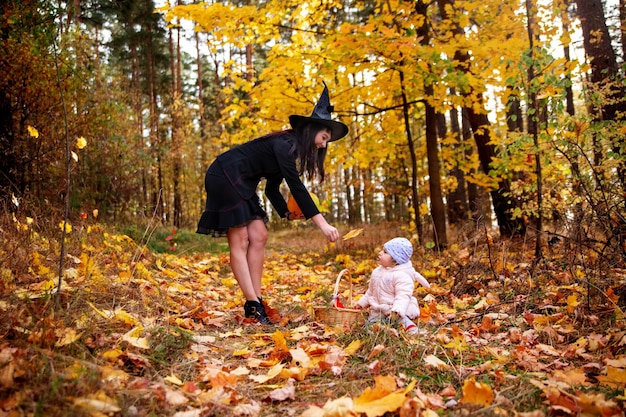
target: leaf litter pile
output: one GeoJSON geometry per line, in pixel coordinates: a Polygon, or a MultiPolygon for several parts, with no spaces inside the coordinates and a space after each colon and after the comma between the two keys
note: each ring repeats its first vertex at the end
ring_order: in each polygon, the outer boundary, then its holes
{"type": "MultiPolygon", "coordinates": [[[[3,233],[0,249],[1,320],[0,363],[0,416],[310,416],[434,416],[438,415],[595,416],[623,416],[626,402],[626,334],[621,296],[626,272],[588,253],[579,265],[565,246],[552,249],[540,262],[533,263],[533,244],[477,237],[441,252],[415,250],[412,264],[433,284],[430,289],[415,287],[421,309],[420,334],[410,336],[391,325],[326,324],[316,319],[314,307],[328,305],[339,270],[348,269],[355,298],[364,293],[375,263],[377,247],[385,242],[384,230],[351,230],[338,245],[324,245],[317,230],[303,228],[285,233],[265,251],[264,297],[281,321],[274,327],[251,324],[243,316],[243,298],[230,270],[228,253],[153,253],[130,238],[95,225],[73,230],[68,236],[61,291],[57,295],[60,242],[42,237],[21,224],[16,234],[3,233]]],[[[343,304],[351,302],[348,286],[340,291],[343,304]]]]}

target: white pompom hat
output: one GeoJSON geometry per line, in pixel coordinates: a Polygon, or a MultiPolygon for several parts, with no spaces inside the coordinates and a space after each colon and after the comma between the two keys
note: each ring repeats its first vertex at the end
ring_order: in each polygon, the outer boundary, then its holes
{"type": "Polygon", "coordinates": [[[405,238],[394,238],[384,244],[385,249],[398,264],[403,264],[409,261],[412,255],[413,249],[411,242],[405,238]]]}

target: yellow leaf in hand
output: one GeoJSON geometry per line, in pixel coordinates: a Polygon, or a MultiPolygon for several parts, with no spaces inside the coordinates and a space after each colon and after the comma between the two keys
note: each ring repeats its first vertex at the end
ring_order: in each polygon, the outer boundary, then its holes
{"type": "Polygon", "coordinates": [[[362,227],[358,229],[354,229],[350,231],[343,236],[343,240],[348,240],[356,237],[360,235],[363,231],[362,227]]]}

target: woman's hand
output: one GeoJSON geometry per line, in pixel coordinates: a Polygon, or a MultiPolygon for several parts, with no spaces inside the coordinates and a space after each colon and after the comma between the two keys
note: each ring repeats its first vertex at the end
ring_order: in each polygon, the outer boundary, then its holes
{"type": "Polygon", "coordinates": [[[336,242],[339,238],[339,233],[337,229],[329,224],[327,222],[323,215],[320,213],[310,218],[316,225],[322,231],[326,237],[330,242],[336,242]]]}
{"type": "Polygon", "coordinates": [[[330,225],[326,224],[326,226],[321,228],[322,231],[330,243],[331,242],[336,242],[339,238],[339,234],[338,230],[334,227],[330,225]]]}

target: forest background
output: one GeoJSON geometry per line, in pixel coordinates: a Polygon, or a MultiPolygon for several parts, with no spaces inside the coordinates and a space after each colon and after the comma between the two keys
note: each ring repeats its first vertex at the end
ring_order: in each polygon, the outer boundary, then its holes
{"type": "MultiPolygon", "coordinates": [[[[626,52],[626,6],[624,1],[460,0],[363,2],[347,1],[208,3],[99,0],[62,2],[7,0],[0,5],[0,189],[2,248],[0,262],[4,297],[32,295],[31,291],[55,288],[60,297],[63,277],[70,283],[74,272],[67,259],[94,265],[82,255],[106,245],[115,229],[138,245],[181,254],[223,251],[223,243],[196,240],[184,247],[204,206],[204,171],[215,156],[226,149],[272,131],[288,127],[289,114],[309,115],[326,82],[337,117],[351,127],[348,137],[329,145],[326,182],[312,185],[330,222],[346,230],[387,230],[373,233],[360,248],[356,238],[346,240],[341,250],[374,249],[381,239],[401,234],[411,238],[433,278],[443,278],[437,266],[448,255],[457,269],[448,271],[447,294],[459,295],[486,290],[486,278],[504,282],[519,268],[536,279],[544,265],[548,282],[563,273],[582,286],[588,314],[594,307],[611,310],[605,324],[617,332],[626,298],[624,286],[626,251],[626,145],[624,63],[626,52]],[[473,275],[466,253],[469,246],[487,268],[473,275]],[[106,243],[85,243],[92,226],[106,243]],[[58,283],[48,285],[58,257],[58,283]],[[558,249],[558,274],[551,269],[558,249]],[[531,244],[530,254],[520,250],[531,244]]],[[[276,232],[310,233],[307,225],[282,222],[263,199],[271,218],[269,226],[276,232]]],[[[40,316],[50,305],[42,301],[29,309],[33,329],[51,324],[40,316]]],[[[4,367],[3,394],[19,378],[4,367]]],[[[556,291],[560,305],[573,314],[575,301],[556,291]]],[[[324,262],[331,260],[332,249],[325,248],[324,262]]],[[[338,255],[333,261],[357,267],[338,255]]],[[[15,304],[1,304],[7,316],[15,304]]],[[[134,275],[138,260],[128,260],[134,275]]]]}

